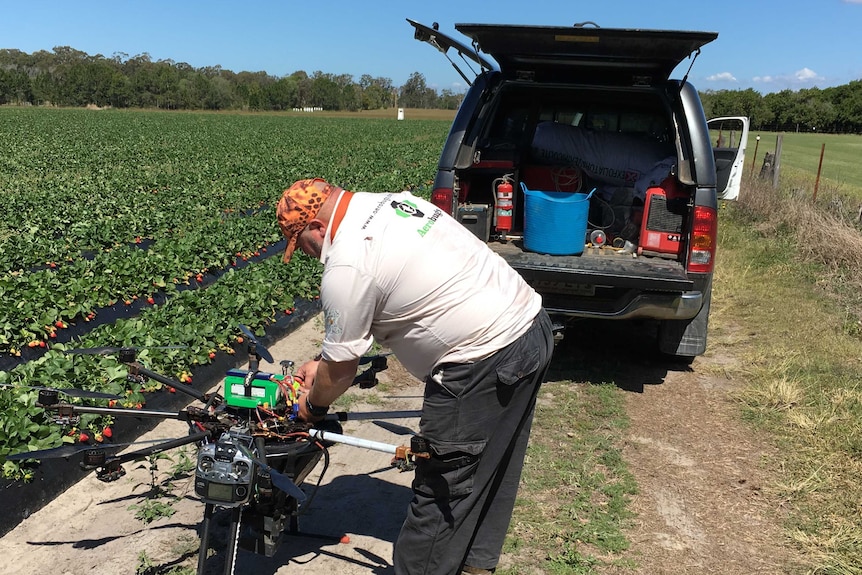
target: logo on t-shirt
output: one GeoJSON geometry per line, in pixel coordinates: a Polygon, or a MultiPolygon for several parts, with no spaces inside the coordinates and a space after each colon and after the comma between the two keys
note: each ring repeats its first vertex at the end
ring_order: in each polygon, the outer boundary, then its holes
{"type": "Polygon", "coordinates": [[[390,205],[398,216],[406,218],[411,217],[417,217],[422,218],[424,217],[424,213],[418,209],[416,205],[411,202],[404,200],[400,201],[392,201],[390,205]]]}

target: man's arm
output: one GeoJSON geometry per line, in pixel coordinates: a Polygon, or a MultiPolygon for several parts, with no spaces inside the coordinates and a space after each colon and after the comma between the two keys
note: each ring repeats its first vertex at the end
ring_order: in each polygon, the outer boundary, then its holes
{"type": "Polygon", "coordinates": [[[353,360],[342,362],[332,362],[324,359],[320,360],[312,386],[308,393],[302,397],[299,403],[299,418],[306,421],[317,421],[323,418],[312,416],[308,409],[308,402],[317,408],[331,405],[340,396],[352,385],[359,365],[359,357],[353,360]]]}

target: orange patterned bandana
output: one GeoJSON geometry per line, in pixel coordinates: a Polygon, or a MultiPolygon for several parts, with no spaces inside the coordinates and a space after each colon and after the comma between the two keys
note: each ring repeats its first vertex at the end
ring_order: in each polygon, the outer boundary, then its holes
{"type": "Polygon", "coordinates": [[[314,219],[320,209],[330,194],[338,188],[319,178],[297,181],[284,191],[282,196],[277,205],[277,221],[287,242],[283,258],[284,263],[289,262],[296,247],[298,237],[310,220],[314,219]],[[317,186],[319,182],[323,182],[323,186],[317,186]]]}

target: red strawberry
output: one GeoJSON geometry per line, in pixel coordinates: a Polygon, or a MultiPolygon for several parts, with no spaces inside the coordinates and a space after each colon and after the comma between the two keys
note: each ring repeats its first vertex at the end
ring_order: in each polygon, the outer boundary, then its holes
{"type": "Polygon", "coordinates": [[[153,305],[155,302],[153,297],[151,296],[147,298],[147,303],[151,305],[153,305]]]}
{"type": "Polygon", "coordinates": [[[111,438],[113,434],[112,428],[108,426],[103,429],[102,435],[107,438],[111,438]]]}
{"type": "Polygon", "coordinates": [[[79,440],[81,443],[85,443],[89,441],[89,435],[85,432],[81,432],[80,437],[79,435],[79,440]]]}

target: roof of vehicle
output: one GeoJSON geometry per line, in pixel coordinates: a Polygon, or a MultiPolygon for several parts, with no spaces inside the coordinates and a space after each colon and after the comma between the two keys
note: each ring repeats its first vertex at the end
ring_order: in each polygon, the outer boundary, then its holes
{"type": "Polygon", "coordinates": [[[483,24],[455,24],[457,30],[475,42],[481,51],[493,57],[504,74],[516,76],[524,73],[546,76],[552,72],[556,79],[561,75],[576,78],[580,75],[588,81],[611,81],[629,84],[649,84],[667,79],[679,63],[706,44],[717,38],[718,34],[714,32],[604,28],[588,26],[569,27],[483,24]]]}

